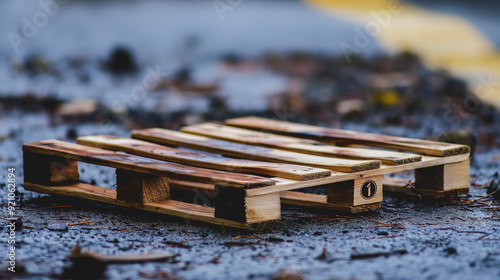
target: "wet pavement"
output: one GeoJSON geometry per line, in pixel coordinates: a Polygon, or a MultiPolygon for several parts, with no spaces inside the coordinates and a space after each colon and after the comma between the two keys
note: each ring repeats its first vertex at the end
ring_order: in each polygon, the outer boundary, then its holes
{"type": "MultiPolygon", "coordinates": [[[[274,9],[287,9],[294,17],[282,17],[253,1],[245,1],[221,22],[210,3],[170,1],[153,2],[139,6],[130,3],[119,7],[120,13],[115,13],[116,5],[107,3],[75,1],[48,25],[18,54],[14,55],[9,44],[0,39],[0,196],[6,199],[8,168],[15,168],[19,208],[15,214],[22,217],[24,227],[16,233],[17,274],[9,273],[5,262],[0,265],[0,278],[49,279],[71,279],[83,274],[70,270],[71,262],[65,259],[75,245],[103,254],[133,254],[147,252],[167,252],[179,254],[173,261],[109,266],[102,277],[110,279],[273,279],[436,279],[500,279],[500,215],[495,201],[488,197],[472,203],[486,195],[490,181],[500,179],[499,112],[483,104],[468,107],[466,102],[474,102],[461,84],[442,73],[429,72],[413,61],[404,67],[385,57],[360,58],[350,66],[331,53],[318,59],[317,52],[335,52],[333,47],[343,38],[352,39],[352,26],[308,10],[304,12],[297,2],[276,1],[271,4],[274,9]],[[351,216],[284,206],[281,219],[274,228],[261,232],[247,232],[94,202],[34,193],[23,189],[22,143],[52,138],[74,142],[77,136],[106,133],[127,137],[132,129],[155,126],[172,127],[251,114],[355,130],[420,138],[431,138],[450,130],[464,129],[477,137],[479,143],[471,165],[471,194],[463,197],[464,203],[448,200],[422,201],[416,198],[384,198],[382,210],[351,216]],[[211,94],[186,92],[176,88],[154,89],[143,86],[147,94],[138,96],[134,91],[159,66],[162,80],[180,76],[182,68],[190,69],[190,81],[197,84],[216,83],[220,88],[211,94]],[[109,64],[110,54],[117,44],[125,45],[133,55],[137,68],[135,73],[115,75],[103,67],[109,64]],[[82,98],[97,100],[95,112],[70,118],[60,116],[59,105],[82,98]],[[402,71],[410,85],[376,86],[373,82],[375,73],[389,74],[402,71]],[[250,40],[243,44],[239,30],[251,22],[255,28],[250,40]],[[301,36],[283,38],[274,36],[292,30],[301,36]],[[52,44],[56,34],[67,34],[60,44],[52,44]],[[397,96],[395,105],[387,106],[386,96],[397,96]],[[97,13],[95,22],[82,20],[97,13]],[[39,54],[42,59],[28,60],[31,54],[39,54]],[[70,227],[66,224],[95,221],[70,227]],[[418,75],[417,82],[412,82],[411,75],[418,75]],[[74,27],[85,32],[73,34],[74,27]],[[74,36],[83,36],[85,40],[74,40],[74,36]],[[123,16],[134,12],[134,18],[123,16]],[[196,16],[201,22],[191,23],[196,16]],[[112,32],[119,25],[121,32],[112,32]],[[352,99],[355,103],[341,103],[352,99]]],[[[20,17],[37,12],[37,5],[18,2],[1,2],[2,8],[9,6],[14,12],[0,16],[0,30],[3,36],[20,23],[20,17]]],[[[101,186],[114,188],[114,169],[80,164],[81,181],[101,186]]],[[[1,224],[0,254],[8,253],[7,224],[1,224]]],[[[382,82],[391,82],[390,75],[382,76],[382,82]]],[[[186,194],[179,194],[188,202],[194,199],[186,194]]],[[[370,45],[371,52],[377,53],[379,47],[370,45]]],[[[8,214],[4,205],[2,218],[8,214]]]]}

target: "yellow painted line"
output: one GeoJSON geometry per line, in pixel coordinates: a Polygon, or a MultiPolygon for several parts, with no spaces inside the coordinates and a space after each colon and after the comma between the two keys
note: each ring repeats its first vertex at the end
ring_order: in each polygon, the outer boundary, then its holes
{"type": "Polygon", "coordinates": [[[464,79],[469,82],[472,91],[481,99],[500,108],[500,54],[496,50],[494,44],[470,23],[461,17],[421,8],[414,5],[393,0],[302,0],[312,7],[322,12],[359,24],[361,28],[372,31],[380,46],[390,53],[405,51],[411,51],[421,56],[425,63],[430,67],[446,69],[456,76],[464,79]]]}

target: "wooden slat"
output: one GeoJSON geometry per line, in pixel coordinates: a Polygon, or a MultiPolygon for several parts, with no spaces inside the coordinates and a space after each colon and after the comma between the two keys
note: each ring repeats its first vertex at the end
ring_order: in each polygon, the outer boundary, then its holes
{"type": "Polygon", "coordinates": [[[62,157],[74,160],[137,172],[159,176],[164,176],[174,179],[187,180],[233,187],[253,188],[267,186],[275,184],[273,180],[267,178],[244,174],[226,172],[195,167],[174,163],[166,162],[148,158],[86,146],[54,140],[47,140],[23,145],[23,151],[62,157]]]}
{"type": "Polygon", "coordinates": [[[116,199],[116,191],[111,189],[96,186],[82,183],[72,184],[64,186],[46,186],[24,182],[23,187],[28,190],[50,194],[54,194],[73,197],[80,198],[138,209],[158,213],[176,216],[178,217],[232,227],[241,228],[249,228],[249,224],[222,219],[214,217],[214,208],[208,207],[172,200],[168,200],[143,204],[126,202],[116,199]]]}
{"type": "Polygon", "coordinates": [[[467,160],[471,156],[468,154],[464,154],[462,155],[458,155],[446,157],[437,157],[423,156],[422,161],[398,166],[389,166],[383,165],[380,169],[369,170],[353,173],[349,173],[335,172],[329,177],[306,181],[296,181],[288,179],[278,178],[273,178],[277,183],[271,187],[264,187],[256,189],[247,190],[247,195],[258,195],[265,194],[270,192],[294,190],[313,186],[324,185],[348,180],[352,180],[379,175],[383,175],[417,169],[432,166],[461,162],[467,160]]]}
{"type": "Polygon", "coordinates": [[[264,175],[287,178],[295,180],[309,180],[329,176],[332,172],[329,170],[304,166],[279,163],[275,163],[228,158],[212,153],[187,151],[135,139],[123,138],[107,135],[93,136],[79,137],[77,143],[84,145],[118,151],[122,151],[127,153],[166,161],[231,172],[255,174],[264,175]]]}
{"type": "Polygon", "coordinates": [[[423,140],[392,136],[381,135],[351,131],[345,130],[326,128],[262,118],[254,117],[245,117],[225,121],[228,125],[257,130],[262,130],[271,131],[275,133],[317,140],[324,143],[331,144],[340,144],[345,145],[356,144],[377,147],[408,151],[424,155],[441,156],[449,156],[470,153],[470,147],[465,145],[452,144],[427,140],[423,140]]]}
{"type": "Polygon", "coordinates": [[[322,195],[305,193],[294,191],[285,191],[280,193],[281,202],[288,205],[300,206],[305,207],[321,209],[329,210],[337,212],[353,214],[356,213],[362,213],[367,211],[379,209],[380,207],[380,202],[368,204],[355,206],[351,206],[328,203],[326,199],[326,195],[322,195]]]}
{"type": "Polygon", "coordinates": [[[329,169],[329,170],[345,172],[354,172],[372,169],[376,169],[380,167],[380,161],[358,161],[334,158],[330,158],[287,151],[243,144],[219,140],[201,136],[158,128],[137,130],[132,131],[132,137],[135,138],[162,144],[186,147],[205,151],[217,153],[233,157],[255,160],[265,160],[275,162],[298,164],[329,169]]]}
{"type": "Polygon", "coordinates": [[[409,184],[411,180],[401,178],[393,177],[385,177],[383,181],[384,189],[384,194],[400,194],[417,196],[419,195],[425,197],[439,198],[456,196],[462,194],[469,193],[469,188],[454,189],[446,190],[440,190],[416,188],[412,188],[409,184]]]}
{"type": "Polygon", "coordinates": [[[371,149],[338,147],[321,143],[317,141],[268,133],[233,127],[212,123],[206,123],[182,128],[182,131],[194,134],[230,141],[247,144],[292,151],[336,158],[340,158],[364,160],[380,160],[383,164],[390,165],[398,165],[421,161],[421,156],[419,155],[388,151],[371,149]]]}
{"type": "MultiPolygon", "coordinates": [[[[284,191],[280,193],[281,203],[289,205],[320,209],[329,210],[336,212],[349,213],[362,213],[371,210],[375,210],[380,208],[380,203],[375,203],[356,206],[351,206],[328,203],[326,195],[306,193],[295,191],[284,191]]],[[[184,181],[172,180],[170,184],[171,188],[187,191],[195,191],[214,196],[215,192],[214,186],[209,184],[203,184],[184,181]]]]}

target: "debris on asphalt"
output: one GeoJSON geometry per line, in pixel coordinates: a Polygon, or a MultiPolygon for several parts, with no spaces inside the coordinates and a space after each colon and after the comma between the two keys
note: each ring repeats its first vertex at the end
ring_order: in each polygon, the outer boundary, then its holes
{"type": "Polygon", "coordinates": [[[304,280],[306,279],[304,275],[298,271],[285,269],[286,270],[281,270],[279,271],[271,277],[271,280],[304,280]]]}
{"type": "Polygon", "coordinates": [[[392,255],[403,255],[408,254],[408,251],[405,249],[401,249],[403,250],[398,250],[386,252],[380,252],[361,254],[352,254],[350,258],[353,260],[358,259],[367,259],[381,257],[388,257],[392,255]]]}
{"type": "Polygon", "coordinates": [[[116,47],[112,52],[109,57],[105,64],[105,68],[112,73],[115,74],[134,73],[137,69],[137,64],[134,57],[133,53],[127,48],[123,47],[116,47]]]}
{"type": "Polygon", "coordinates": [[[47,226],[47,230],[48,229],[52,231],[68,231],[69,227],[68,224],[62,223],[52,223],[47,226]]]}

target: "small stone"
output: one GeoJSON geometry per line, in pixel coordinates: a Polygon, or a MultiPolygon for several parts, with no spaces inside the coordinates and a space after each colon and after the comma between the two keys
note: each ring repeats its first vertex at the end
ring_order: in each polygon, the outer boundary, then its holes
{"type": "Polygon", "coordinates": [[[449,255],[453,255],[458,253],[457,252],[456,248],[452,247],[448,247],[450,248],[445,248],[443,251],[449,255]]]}
{"type": "Polygon", "coordinates": [[[388,236],[389,234],[389,233],[385,231],[381,231],[377,233],[378,235],[383,236],[388,236]]]}
{"type": "Polygon", "coordinates": [[[135,71],[137,67],[136,68],[136,63],[131,51],[123,47],[116,47],[112,52],[106,63],[106,68],[114,74],[130,73],[135,71]]]}
{"type": "Polygon", "coordinates": [[[52,231],[66,231],[70,228],[69,227],[67,224],[63,223],[53,223],[48,225],[47,228],[48,229],[52,231]]]}

